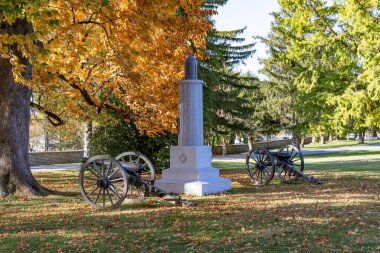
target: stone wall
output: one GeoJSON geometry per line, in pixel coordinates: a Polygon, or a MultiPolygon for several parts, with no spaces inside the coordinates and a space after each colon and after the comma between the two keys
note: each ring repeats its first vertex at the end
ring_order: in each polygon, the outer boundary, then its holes
{"type": "MultiPolygon", "coordinates": [[[[265,147],[269,149],[275,149],[283,147],[287,145],[292,144],[293,140],[294,139],[289,139],[285,140],[281,140],[271,141],[264,142],[254,143],[253,147],[265,147]]],[[[247,144],[234,144],[230,145],[227,145],[227,154],[237,154],[247,152],[249,151],[249,148],[247,144]]],[[[213,147],[213,155],[222,155],[223,153],[222,146],[217,146],[213,147]]],[[[309,144],[313,141],[311,137],[307,137],[306,139],[305,137],[305,144],[309,144]]]]}
{"type": "MultiPolygon", "coordinates": [[[[83,153],[83,149],[78,151],[68,151],[46,152],[35,152],[29,153],[30,162],[31,166],[49,165],[56,164],[78,163],[82,163],[83,153]]],[[[255,147],[263,146],[272,149],[279,148],[291,144],[293,140],[289,139],[287,140],[281,140],[255,143],[254,146],[255,147]]],[[[248,152],[248,144],[236,144],[234,145],[227,145],[227,154],[237,154],[241,153],[248,152]]],[[[213,155],[222,155],[222,146],[214,146],[213,149],[213,155]]],[[[312,139],[310,136],[305,139],[305,144],[311,143],[312,139]]]]}
{"type": "Polygon", "coordinates": [[[68,151],[46,152],[35,152],[29,153],[30,165],[31,166],[49,165],[56,164],[78,163],[81,163],[83,156],[83,151],[81,150],[79,151],[68,151]]]}
{"type": "MultiPolygon", "coordinates": [[[[227,145],[227,154],[237,154],[247,152],[249,151],[249,148],[247,144],[231,144],[227,145]]],[[[223,151],[222,146],[214,146],[212,149],[213,156],[214,155],[222,155],[223,153],[223,151]]]]}

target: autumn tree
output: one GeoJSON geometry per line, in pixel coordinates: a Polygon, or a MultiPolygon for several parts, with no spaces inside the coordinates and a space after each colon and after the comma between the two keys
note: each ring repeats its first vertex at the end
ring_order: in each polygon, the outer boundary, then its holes
{"type": "Polygon", "coordinates": [[[30,104],[46,114],[52,123],[59,124],[59,118],[53,116],[64,112],[70,117],[81,117],[107,111],[117,115],[125,120],[133,120],[139,128],[152,134],[176,128],[177,108],[178,100],[177,81],[182,78],[182,64],[186,56],[191,53],[189,45],[204,46],[203,38],[211,26],[205,17],[213,12],[201,9],[202,0],[188,1],[183,0],[173,1],[79,0],[12,0],[0,3],[0,108],[2,115],[0,122],[0,198],[14,193],[43,195],[49,192],[33,178],[29,167],[28,148],[30,112],[29,108],[30,104]],[[31,101],[32,92],[38,95],[38,100],[31,101]]]}

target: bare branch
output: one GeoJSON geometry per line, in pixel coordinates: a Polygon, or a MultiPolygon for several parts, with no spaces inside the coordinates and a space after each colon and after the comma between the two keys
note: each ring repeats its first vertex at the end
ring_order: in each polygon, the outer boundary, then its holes
{"type": "Polygon", "coordinates": [[[32,102],[31,101],[30,106],[47,115],[48,118],[47,118],[50,123],[54,126],[59,126],[64,124],[64,121],[56,114],[48,110],[39,104],[32,102]]]}
{"type": "Polygon", "coordinates": [[[87,104],[94,107],[98,109],[99,113],[103,108],[111,111],[118,115],[121,118],[125,120],[130,120],[134,118],[134,114],[132,110],[128,107],[124,109],[121,109],[116,106],[112,105],[113,104],[103,102],[99,105],[95,102],[91,96],[85,88],[83,88],[76,84],[71,82],[64,76],[60,74],[59,73],[58,78],[61,80],[65,82],[71,87],[79,91],[87,104]]]}

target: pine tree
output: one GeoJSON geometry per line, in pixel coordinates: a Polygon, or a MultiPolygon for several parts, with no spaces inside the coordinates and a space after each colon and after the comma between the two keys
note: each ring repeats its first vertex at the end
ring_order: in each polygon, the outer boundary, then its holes
{"type": "Polygon", "coordinates": [[[288,26],[283,21],[286,14],[282,11],[271,13],[274,18],[270,32],[267,38],[255,37],[262,41],[268,48],[268,57],[261,60],[263,67],[260,72],[267,77],[260,84],[261,103],[258,104],[257,111],[255,115],[255,120],[263,133],[269,134],[278,132],[282,130],[290,131],[296,140],[296,144],[300,144],[299,138],[306,132],[308,122],[313,119],[308,118],[301,107],[297,107],[298,103],[298,92],[294,81],[298,74],[304,70],[300,63],[287,58],[286,52],[291,46],[293,34],[288,26]]]}
{"type": "MultiPolygon", "coordinates": [[[[253,88],[257,79],[249,76],[243,76],[234,70],[236,67],[254,54],[254,44],[248,44],[242,45],[245,39],[238,36],[244,32],[245,28],[231,31],[218,31],[214,28],[206,35],[206,48],[204,53],[209,57],[205,60],[200,61],[199,68],[199,78],[205,81],[204,90],[204,125],[206,141],[213,146],[217,142],[234,139],[235,135],[250,131],[251,128],[246,119],[251,117],[253,109],[249,101],[246,90],[253,88]]],[[[216,9],[224,4],[228,1],[214,0],[205,1],[205,8],[216,9]]]]}

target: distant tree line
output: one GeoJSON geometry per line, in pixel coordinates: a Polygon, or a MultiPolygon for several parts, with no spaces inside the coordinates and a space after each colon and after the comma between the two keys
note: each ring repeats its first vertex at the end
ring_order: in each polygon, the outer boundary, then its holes
{"type": "Polygon", "coordinates": [[[303,1],[288,0],[279,1],[281,10],[272,14],[274,18],[269,36],[265,38],[257,38],[268,46],[269,57],[262,60],[263,66],[262,73],[268,78],[261,83],[261,91],[264,97],[263,106],[271,109],[267,110],[271,122],[276,122],[278,127],[291,130],[295,137],[307,135],[320,136],[322,143],[327,136],[344,137],[350,133],[355,133],[363,143],[366,131],[370,130],[375,136],[380,123],[380,90],[379,75],[380,67],[379,63],[380,55],[380,9],[378,0],[370,1],[358,0],[336,1],[307,0],[303,1]]]}

